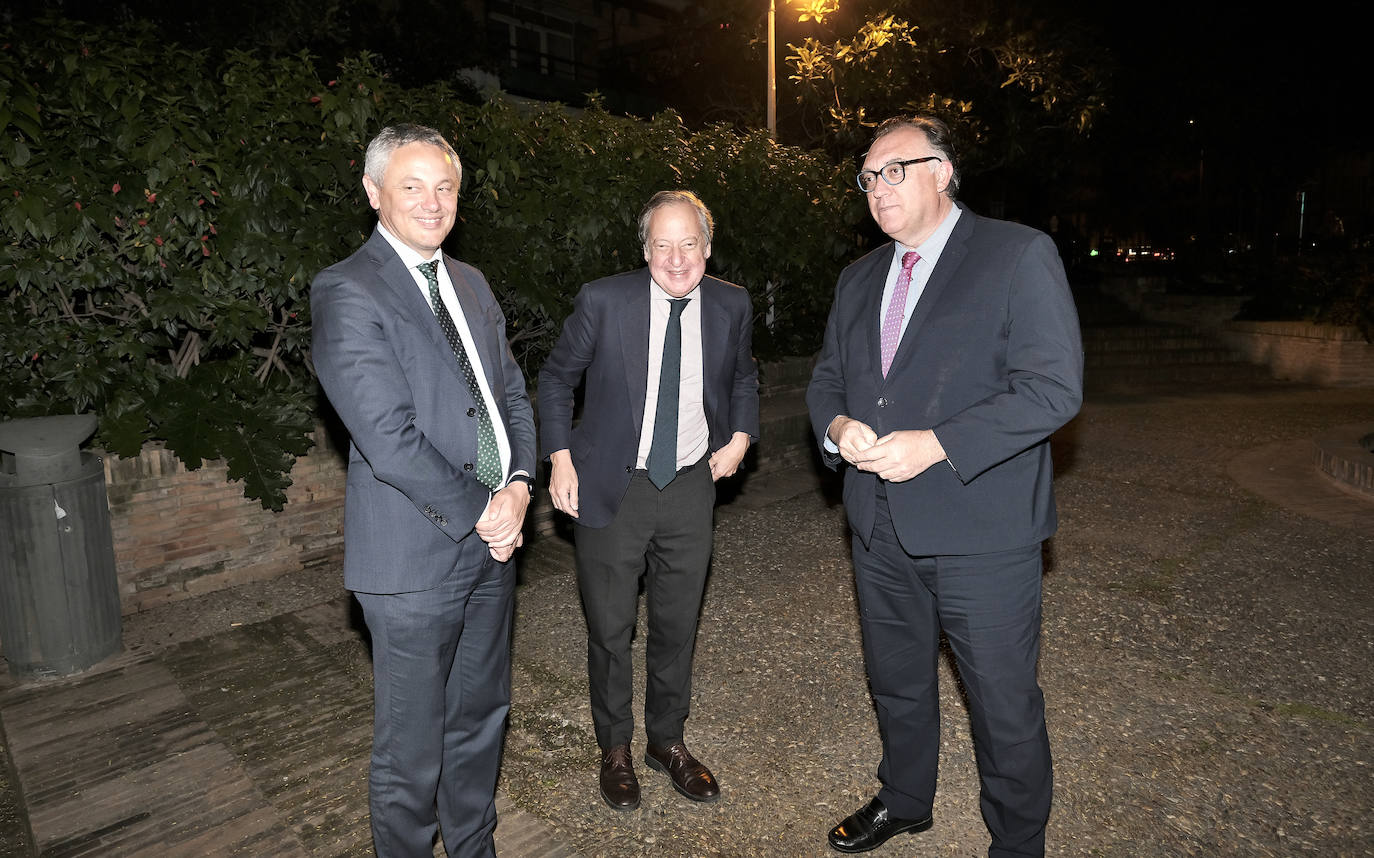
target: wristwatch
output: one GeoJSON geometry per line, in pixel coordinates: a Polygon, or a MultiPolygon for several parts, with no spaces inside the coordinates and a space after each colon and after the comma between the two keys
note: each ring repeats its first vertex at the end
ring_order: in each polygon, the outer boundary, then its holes
{"type": "Polygon", "coordinates": [[[521,482],[525,484],[532,498],[534,491],[534,480],[531,476],[524,474],[514,474],[509,479],[507,485],[508,486],[516,482],[521,482]]]}

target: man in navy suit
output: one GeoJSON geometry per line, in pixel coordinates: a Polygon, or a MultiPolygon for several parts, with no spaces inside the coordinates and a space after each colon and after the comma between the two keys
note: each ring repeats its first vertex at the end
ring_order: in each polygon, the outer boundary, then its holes
{"type": "Polygon", "coordinates": [[[694,193],[667,190],[653,196],[640,215],[639,233],[648,267],[585,284],[539,377],[541,448],[552,464],[550,491],[555,507],[574,519],[577,575],[587,622],[590,699],[597,740],[601,751],[600,796],[615,810],[632,810],[640,804],[640,790],[629,753],[633,733],[631,641],[637,614],[639,579],[644,576],[648,611],[645,718],[647,766],[666,773],[679,793],[694,801],[714,801],[720,794],[715,778],[688,750],[682,734],[690,703],[693,648],[711,550],[715,480],[734,475],[759,426],[757,371],[751,351],[752,311],[746,290],[704,274],[713,234],[712,215],[694,193]],[[573,393],[584,384],[582,420],[573,428],[573,393]]]}
{"type": "Polygon", "coordinates": [[[1041,544],[1057,527],[1048,436],[1075,415],[1081,403],[1082,355],[1076,312],[1060,259],[1049,236],[1029,228],[978,216],[955,202],[959,170],[948,128],[939,120],[919,117],[890,120],[879,127],[857,178],[876,223],[893,240],[850,265],[841,273],[821,352],[806,397],[825,463],[847,463],[843,496],[849,521],[866,662],[883,741],[879,794],[829,832],[831,846],[841,852],[867,852],[896,834],[930,828],[940,739],[937,663],[941,631],[951,644],[967,694],[980,774],[982,813],[992,836],[990,857],[1042,855],[1053,786],[1042,693],[1036,677],[1041,617],[1041,544]]]}
{"type": "Polygon", "coordinates": [[[373,843],[380,858],[430,858],[438,822],[449,858],[493,857],[494,801],[502,736],[510,697],[510,632],[515,574],[510,558],[519,544],[535,463],[535,428],[523,378],[507,344],[503,313],[480,272],[440,251],[454,223],[462,170],[456,152],[437,131],[403,124],[385,129],[368,146],[363,185],[380,222],[369,240],[354,255],[322,271],[312,284],[313,362],[322,386],[350,434],[345,515],[345,583],[362,607],[372,640],[375,716],[369,790],[373,843]]]}

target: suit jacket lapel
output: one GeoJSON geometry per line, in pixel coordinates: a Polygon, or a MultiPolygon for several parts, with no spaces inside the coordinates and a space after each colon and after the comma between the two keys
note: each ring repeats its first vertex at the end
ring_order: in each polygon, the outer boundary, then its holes
{"type": "Polygon", "coordinates": [[[871,262],[867,271],[859,272],[856,279],[862,285],[854,305],[864,316],[861,320],[861,327],[869,330],[862,340],[872,373],[881,380],[881,358],[882,298],[895,244],[889,243],[885,252],[874,253],[869,258],[871,262]]]}
{"type": "Polygon", "coordinates": [[[495,377],[495,373],[499,367],[499,355],[497,351],[497,345],[490,336],[485,324],[477,295],[468,279],[460,270],[451,258],[444,254],[444,261],[457,298],[489,387],[495,396],[496,392],[502,389],[495,377]]]}
{"type": "MultiPolygon", "coordinates": [[[[402,311],[427,338],[431,344],[450,359],[442,362],[466,388],[466,379],[453,354],[451,346],[426,298],[420,290],[415,279],[396,252],[379,232],[374,232],[367,246],[378,266],[379,279],[392,291],[402,311]]],[[[448,268],[465,315],[470,320],[472,316],[469,307],[475,304],[468,287],[459,287],[452,265],[448,268]],[[469,297],[465,303],[463,296],[466,292],[469,297]]],[[[484,369],[490,378],[489,361],[483,358],[484,369]]],[[[470,330],[475,327],[469,322],[470,330]]]]}
{"type": "Polygon", "coordinates": [[[626,373],[630,409],[637,439],[641,433],[647,392],[650,304],[649,274],[645,269],[643,278],[637,278],[628,291],[623,312],[619,314],[622,349],[622,358],[626,373]]]}
{"type": "Polygon", "coordinates": [[[375,232],[368,245],[377,263],[379,279],[392,291],[403,312],[426,336],[435,347],[451,354],[451,348],[427,300],[418,287],[416,281],[394,250],[379,232],[375,232]]]}

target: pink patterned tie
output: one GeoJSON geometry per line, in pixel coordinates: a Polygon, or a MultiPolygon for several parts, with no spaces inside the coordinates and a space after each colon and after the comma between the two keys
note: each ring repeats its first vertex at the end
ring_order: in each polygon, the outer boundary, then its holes
{"type": "Polygon", "coordinates": [[[901,327],[912,277],[912,269],[921,256],[914,251],[907,251],[902,258],[902,269],[896,282],[888,307],[882,327],[880,340],[881,350],[882,374],[886,378],[903,331],[901,327]]]}

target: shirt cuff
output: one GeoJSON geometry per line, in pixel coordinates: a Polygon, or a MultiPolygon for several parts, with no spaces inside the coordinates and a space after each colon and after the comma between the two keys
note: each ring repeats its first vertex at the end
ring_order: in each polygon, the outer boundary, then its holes
{"type": "Polygon", "coordinates": [[[839,450],[838,445],[828,436],[828,430],[832,427],[835,420],[839,415],[837,414],[827,423],[826,432],[823,436],[823,449],[827,452],[833,454],[838,454],[839,450]]]}

